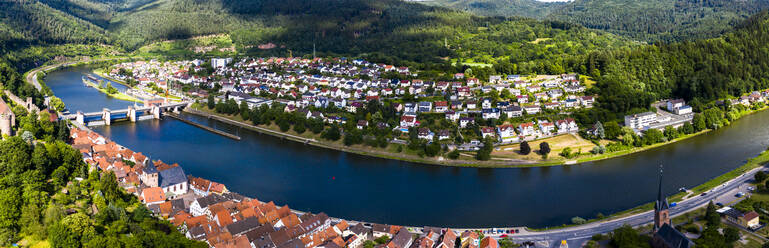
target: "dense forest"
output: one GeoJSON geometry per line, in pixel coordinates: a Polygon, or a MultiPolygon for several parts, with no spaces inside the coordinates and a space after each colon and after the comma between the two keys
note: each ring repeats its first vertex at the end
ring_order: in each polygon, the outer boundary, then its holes
{"type": "Polygon", "coordinates": [[[455,9],[466,11],[485,16],[519,16],[535,18],[542,18],[549,15],[554,10],[563,7],[567,3],[559,2],[545,2],[534,0],[431,0],[423,3],[430,5],[449,7],[455,9]]]}
{"type": "Polygon", "coordinates": [[[736,30],[718,38],[647,46],[631,49],[595,52],[586,57],[581,68],[586,73],[599,78],[596,93],[600,94],[598,111],[603,111],[604,118],[617,118],[616,113],[626,113],[638,109],[647,109],[651,101],[675,97],[680,97],[690,101],[695,110],[702,109],[703,105],[714,100],[738,96],[751,91],[769,88],[769,21],[769,13],[763,12],[748,19],[736,30]]]}
{"type": "Polygon", "coordinates": [[[103,43],[108,42],[104,29],[63,12],[59,11],[39,2],[35,1],[12,0],[0,2],[0,49],[5,50],[12,50],[28,44],[53,44],[76,43],[103,43]]]}
{"type": "Polygon", "coordinates": [[[715,37],[730,30],[744,19],[769,7],[769,0],[748,0],[744,1],[722,0],[648,0],[644,1],[628,0],[577,0],[553,12],[548,18],[563,21],[575,23],[644,41],[669,41],[689,40],[715,37]]]}
{"type": "Polygon", "coordinates": [[[531,0],[436,0],[430,4],[470,11],[477,14],[489,16],[526,16],[541,19],[564,21],[582,25],[586,27],[603,30],[635,39],[648,42],[690,40],[702,38],[712,38],[726,32],[746,18],[769,7],[769,0],[749,0],[743,1],[721,0],[577,0],[567,3],[543,3],[531,0]]]}

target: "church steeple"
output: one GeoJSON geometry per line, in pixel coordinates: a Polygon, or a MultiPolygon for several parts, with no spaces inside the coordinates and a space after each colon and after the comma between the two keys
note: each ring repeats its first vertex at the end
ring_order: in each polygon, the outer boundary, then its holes
{"type": "Polygon", "coordinates": [[[658,195],[655,203],[654,212],[654,231],[658,230],[661,227],[665,224],[670,224],[669,213],[669,206],[668,202],[666,198],[662,192],[663,172],[663,168],[660,164],[660,170],[658,190],[658,195]]]}

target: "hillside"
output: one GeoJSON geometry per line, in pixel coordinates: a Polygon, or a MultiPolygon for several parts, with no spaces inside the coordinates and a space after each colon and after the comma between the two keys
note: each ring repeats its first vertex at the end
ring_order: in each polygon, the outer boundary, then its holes
{"type": "MultiPolygon", "coordinates": [[[[227,34],[238,53],[264,56],[296,54],[310,54],[315,50],[319,56],[363,56],[379,62],[405,64],[415,66],[419,63],[444,64],[455,58],[476,63],[512,62],[553,59],[557,64],[566,55],[586,54],[596,49],[628,46],[631,42],[609,34],[558,22],[543,22],[525,18],[498,18],[480,17],[464,12],[395,0],[376,1],[372,0],[318,0],[314,1],[292,0],[283,1],[267,0],[242,1],[226,0],[157,0],[138,7],[122,10],[112,7],[108,7],[109,22],[106,26],[113,43],[130,51],[156,41],[182,39],[211,34],[227,34]],[[275,49],[259,49],[258,45],[277,44],[275,49]]],[[[126,5],[126,1],[118,1],[108,4],[101,0],[83,0],[99,6],[126,5]]],[[[531,66],[543,67],[539,64],[531,66]]]]}
{"type": "Polygon", "coordinates": [[[525,16],[575,23],[588,27],[607,31],[635,39],[649,42],[687,40],[715,37],[729,30],[735,25],[750,16],[769,7],[769,0],[748,0],[742,1],[722,0],[577,0],[564,4],[530,3],[534,1],[498,0],[435,0],[432,4],[470,11],[482,15],[525,16]]]}
{"type": "Polygon", "coordinates": [[[550,3],[533,0],[433,0],[424,2],[423,3],[430,5],[447,7],[459,10],[468,11],[479,15],[488,16],[517,16],[535,18],[542,18],[547,16],[554,10],[562,7],[567,4],[559,2],[550,3]]]}
{"type": "Polygon", "coordinates": [[[59,11],[39,2],[31,1],[14,0],[0,2],[0,49],[4,50],[13,49],[32,44],[97,43],[103,43],[109,41],[105,34],[105,30],[84,20],[72,16],[66,13],[59,11]]]}
{"type": "Polygon", "coordinates": [[[763,12],[748,19],[734,31],[713,39],[680,42],[661,45],[652,45],[619,51],[596,52],[587,57],[583,65],[590,74],[599,78],[597,86],[600,96],[599,105],[605,112],[595,115],[605,117],[628,112],[637,109],[646,109],[652,101],[669,98],[684,98],[697,110],[702,109],[707,102],[728,97],[737,97],[754,90],[769,88],[769,13],[763,12]]]}
{"type": "Polygon", "coordinates": [[[632,0],[577,0],[553,12],[548,18],[581,24],[587,27],[599,29],[645,41],[673,41],[687,39],[707,38],[716,36],[730,30],[735,25],[750,16],[769,7],[769,0],[747,0],[743,1],[723,0],[646,0],[642,1],[632,0]]]}

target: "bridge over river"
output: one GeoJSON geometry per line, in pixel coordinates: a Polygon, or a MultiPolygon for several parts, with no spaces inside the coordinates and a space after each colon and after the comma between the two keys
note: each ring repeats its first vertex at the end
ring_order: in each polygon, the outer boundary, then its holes
{"type": "Polygon", "coordinates": [[[160,119],[163,112],[171,111],[178,113],[183,109],[189,106],[192,102],[179,102],[177,103],[146,104],[142,106],[138,106],[135,104],[124,109],[112,110],[104,107],[102,111],[84,113],[81,111],[77,111],[77,113],[63,116],[64,119],[73,120],[82,125],[91,126],[111,125],[112,122],[123,120],[128,120],[132,122],[154,119],[160,119]]]}

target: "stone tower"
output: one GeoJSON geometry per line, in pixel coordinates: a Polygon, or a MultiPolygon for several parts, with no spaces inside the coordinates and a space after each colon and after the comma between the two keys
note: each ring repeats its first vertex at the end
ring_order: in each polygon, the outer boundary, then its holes
{"type": "Polygon", "coordinates": [[[0,98],[0,137],[4,135],[10,136],[13,135],[12,128],[15,124],[15,116],[8,105],[0,98]]]}
{"type": "Polygon", "coordinates": [[[654,210],[654,233],[665,224],[668,224],[672,226],[669,214],[669,206],[668,202],[666,198],[662,192],[662,185],[663,173],[662,166],[660,166],[660,174],[659,179],[658,194],[657,199],[655,203],[654,210]]]}

